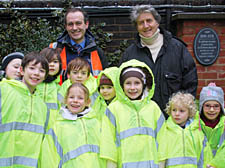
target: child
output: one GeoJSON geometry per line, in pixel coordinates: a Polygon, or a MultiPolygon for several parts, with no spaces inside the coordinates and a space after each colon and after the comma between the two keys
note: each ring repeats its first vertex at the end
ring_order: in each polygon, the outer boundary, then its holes
{"type": "Polygon", "coordinates": [[[41,161],[40,168],[60,167],[59,168],[63,167],[94,168],[102,168],[106,167],[105,161],[99,158],[99,152],[100,130],[100,122],[96,119],[95,114],[89,107],[90,102],[88,89],[81,83],[74,83],[69,87],[65,97],[65,102],[66,106],[61,108],[61,112],[62,116],[55,124],[53,128],[49,130],[45,138],[42,146],[41,161]]]}
{"type": "Polygon", "coordinates": [[[89,90],[91,98],[91,102],[93,105],[95,98],[96,100],[97,94],[96,96],[97,84],[96,80],[90,73],[90,67],[89,63],[85,59],[78,57],[74,59],[68,64],[67,73],[68,79],[65,81],[63,83],[60,89],[59,94],[58,100],[62,103],[63,103],[64,97],[69,86],[74,83],[81,83],[85,85],[89,90]]]}
{"type": "Polygon", "coordinates": [[[59,77],[61,70],[61,63],[60,54],[56,49],[50,48],[45,48],[39,53],[41,54],[46,58],[49,64],[49,73],[47,77],[42,83],[37,86],[37,94],[43,99],[47,106],[50,111],[49,122],[49,127],[51,127],[56,119],[57,117],[58,111],[59,109],[57,95],[58,97],[58,92],[60,88],[59,81],[60,83],[60,75],[59,77]]]}
{"type": "Polygon", "coordinates": [[[160,132],[158,139],[159,139],[159,154],[160,168],[167,167],[189,168],[200,167],[205,167],[206,161],[207,159],[212,157],[209,145],[207,145],[207,141],[203,133],[199,127],[198,120],[195,116],[196,112],[196,105],[193,96],[189,93],[185,93],[179,92],[173,94],[170,99],[165,110],[169,116],[168,120],[166,122],[164,132],[160,132]]]}
{"type": "Polygon", "coordinates": [[[148,66],[144,63],[136,60],[131,60],[122,64],[119,69],[115,85],[116,94],[116,100],[109,105],[105,112],[105,114],[102,119],[102,126],[100,150],[100,157],[107,159],[107,167],[133,167],[137,168],[152,167],[158,167],[157,152],[157,144],[156,139],[159,131],[164,122],[164,117],[158,105],[153,101],[151,99],[154,93],[154,78],[152,73],[148,66]]]}
{"type": "Polygon", "coordinates": [[[36,52],[31,52],[26,55],[23,60],[21,66],[22,82],[17,80],[3,80],[0,84],[1,100],[0,123],[0,167],[21,167],[19,168],[31,167],[36,168],[38,163],[38,158],[42,142],[46,129],[48,121],[48,113],[46,105],[40,97],[36,95],[35,91],[37,85],[43,81],[46,77],[48,73],[48,63],[46,59],[36,52]]]}
{"type": "Polygon", "coordinates": [[[225,153],[224,151],[225,149],[225,140],[224,142],[225,137],[224,124],[225,124],[224,107],[224,93],[221,87],[217,87],[214,83],[210,83],[207,87],[203,87],[203,88],[200,93],[199,110],[200,112],[201,124],[203,131],[207,138],[210,144],[214,157],[209,163],[212,167],[220,168],[224,167],[225,163],[225,157],[220,158],[219,156],[222,156],[221,153],[225,153]]]}
{"type": "Polygon", "coordinates": [[[13,53],[12,53],[8,55],[3,58],[2,63],[1,69],[3,72],[3,77],[5,77],[7,79],[21,79],[20,68],[22,61],[23,57],[24,59],[24,54],[20,52],[15,52],[13,53]]]}
{"type": "Polygon", "coordinates": [[[116,67],[115,67],[106,68],[106,69],[100,73],[97,79],[98,89],[99,95],[95,101],[94,105],[92,107],[97,112],[97,116],[101,121],[102,116],[104,113],[108,105],[115,100],[116,95],[116,91],[114,87],[115,81],[117,76],[118,68],[116,67]]]}

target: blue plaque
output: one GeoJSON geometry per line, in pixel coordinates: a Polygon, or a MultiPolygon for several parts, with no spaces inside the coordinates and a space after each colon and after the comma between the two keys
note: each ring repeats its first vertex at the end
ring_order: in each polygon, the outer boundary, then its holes
{"type": "Polygon", "coordinates": [[[214,63],[219,55],[220,49],[220,44],[219,39],[217,34],[213,29],[209,28],[204,28],[199,31],[194,40],[194,52],[195,56],[200,64],[208,66],[214,63]]]}

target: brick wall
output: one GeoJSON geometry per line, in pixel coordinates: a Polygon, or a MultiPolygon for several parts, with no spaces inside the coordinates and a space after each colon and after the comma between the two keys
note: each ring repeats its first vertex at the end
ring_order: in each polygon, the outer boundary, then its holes
{"type": "Polygon", "coordinates": [[[119,16],[110,16],[104,17],[106,16],[100,17],[90,17],[90,25],[91,25],[103,22],[106,23],[106,26],[102,29],[106,32],[113,33],[112,42],[108,43],[107,46],[106,51],[112,52],[116,50],[119,46],[121,41],[126,40],[130,43],[136,38],[134,38],[136,35],[136,31],[135,27],[131,24],[128,13],[126,14],[128,15],[119,16]]]}
{"type": "Polygon", "coordinates": [[[217,86],[218,86],[222,87],[225,92],[225,23],[223,19],[219,20],[214,19],[216,20],[187,20],[181,21],[177,23],[177,36],[182,39],[182,40],[188,44],[188,48],[193,57],[195,61],[197,66],[198,78],[198,83],[197,98],[199,98],[200,90],[201,92],[202,87],[207,85],[211,82],[215,82],[217,86]],[[217,32],[220,42],[220,51],[219,55],[217,59],[213,64],[208,66],[204,66],[200,64],[199,63],[194,55],[193,47],[194,39],[199,30],[205,27],[208,27],[213,29],[217,32]]]}

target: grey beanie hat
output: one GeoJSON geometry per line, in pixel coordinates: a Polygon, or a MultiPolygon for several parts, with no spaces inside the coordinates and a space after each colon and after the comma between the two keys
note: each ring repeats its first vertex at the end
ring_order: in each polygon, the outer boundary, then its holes
{"type": "Polygon", "coordinates": [[[221,87],[213,86],[212,85],[210,86],[203,87],[200,93],[199,108],[199,113],[201,114],[203,106],[203,104],[207,101],[213,100],[216,101],[220,103],[223,114],[225,114],[224,109],[224,93],[221,87]]]}
{"type": "Polygon", "coordinates": [[[15,53],[11,53],[4,57],[2,61],[2,64],[1,69],[5,71],[6,68],[9,63],[10,62],[14,59],[18,58],[19,59],[23,59],[24,58],[24,54],[20,52],[13,52],[15,53]]]}

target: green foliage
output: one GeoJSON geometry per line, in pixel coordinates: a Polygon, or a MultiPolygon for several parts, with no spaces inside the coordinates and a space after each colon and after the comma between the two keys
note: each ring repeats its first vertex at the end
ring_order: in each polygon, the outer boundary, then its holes
{"type": "Polygon", "coordinates": [[[124,40],[120,42],[120,46],[119,47],[116,51],[111,53],[111,52],[106,53],[107,58],[110,66],[117,66],[119,63],[120,57],[121,59],[122,54],[126,48],[127,48],[129,44],[127,40],[124,40]]]}
{"type": "Polygon", "coordinates": [[[104,32],[103,29],[106,25],[104,22],[102,23],[100,23],[96,25],[92,25],[94,26],[90,27],[90,30],[94,36],[96,41],[96,44],[103,49],[105,49],[107,45],[106,44],[112,41],[112,37],[113,35],[112,33],[104,32]]]}
{"type": "MultiPolygon", "coordinates": [[[[0,11],[2,13],[6,15],[10,16],[11,20],[10,23],[6,23],[0,24],[0,56],[1,58],[8,54],[12,52],[19,51],[25,54],[32,51],[39,51],[49,45],[49,43],[56,41],[57,37],[63,32],[64,28],[64,16],[65,12],[68,7],[72,7],[72,0],[64,0],[64,6],[61,10],[57,10],[52,13],[54,20],[49,21],[49,20],[40,17],[36,18],[32,18],[28,17],[27,13],[22,13],[16,10],[11,9],[13,0],[9,1],[9,2],[1,4],[6,9],[0,11]]],[[[100,24],[93,25],[89,27],[91,31],[95,38],[97,45],[104,50],[107,48],[107,44],[111,42],[113,35],[112,33],[104,32],[103,30],[106,25],[105,23],[98,23],[100,24]]],[[[108,52],[105,53],[108,58],[110,65],[117,65],[119,59],[127,43],[126,41],[122,41],[120,45],[119,49],[112,53],[108,52]]]]}

